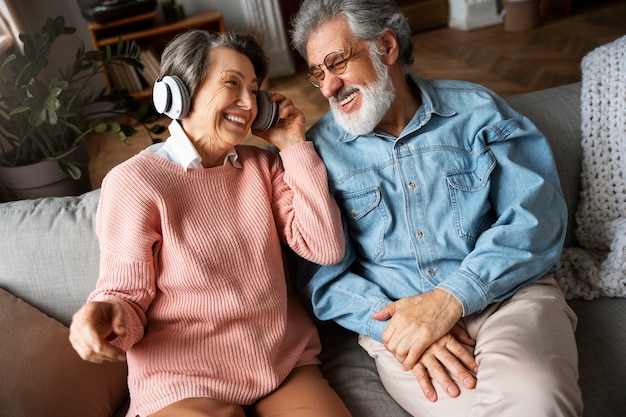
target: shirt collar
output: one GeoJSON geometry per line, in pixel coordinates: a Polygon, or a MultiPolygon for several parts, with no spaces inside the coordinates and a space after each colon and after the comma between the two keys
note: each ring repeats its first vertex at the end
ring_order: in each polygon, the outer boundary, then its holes
{"type": "MultiPolygon", "coordinates": [[[[401,136],[402,136],[408,131],[412,131],[416,130],[427,123],[433,114],[445,117],[454,115],[456,112],[447,106],[431,86],[421,78],[411,74],[407,74],[407,82],[414,84],[419,91],[422,103],[405,128],[401,136]]],[[[339,142],[350,142],[363,135],[354,135],[344,131],[343,136],[339,138],[339,142]]],[[[373,136],[389,137],[384,132],[374,131],[369,134],[373,136]]]]}
{"type": "Polygon", "coordinates": [[[238,153],[237,153],[235,148],[231,148],[227,154],[226,155],[224,160],[224,164],[226,164],[229,160],[233,166],[237,168],[243,168],[243,167],[238,159],[239,158],[238,153]]]}
{"type": "MultiPolygon", "coordinates": [[[[173,120],[168,127],[171,136],[168,138],[163,146],[164,151],[171,156],[172,161],[182,166],[185,170],[192,169],[203,169],[201,157],[177,120],[173,120]]],[[[238,160],[238,155],[235,148],[231,148],[227,153],[224,159],[224,164],[230,161],[235,168],[242,168],[241,164],[238,160]]]]}
{"type": "Polygon", "coordinates": [[[173,120],[168,127],[171,136],[166,141],[162,149],[169,154],[172,159],[172,161],[182,166],[186,172],[189,168],[198,169],[202,169],[201,158],[194,146],[187,136],[177,120],[173,120]]]}

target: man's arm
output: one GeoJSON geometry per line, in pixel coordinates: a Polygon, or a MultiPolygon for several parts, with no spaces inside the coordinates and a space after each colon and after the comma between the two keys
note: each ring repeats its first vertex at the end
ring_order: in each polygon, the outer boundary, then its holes
{"type": "Polygon", "coordinates": [[[459,395],[459,388],[449,375],[448,371],[469,389],[475,388],[477,364],[473,356],[465,346],[473,346],[474,342],[461,328],[455,325],[462,311],[459,301],[443,290],[435,290],[425,294],[408,297],[392,302],[378,285],[350,271],[355,256],[350,243],[350,239],[346,239],[346,255],[338,265],[320,266],[298,258],[296,278],[298,286],[311,302],[314,313],[320,320],[333,320],[356,333],[363,334],[383,342],[390,351],[398,356],[401,363],[408,356],[406,369],[412,369],[426,397],[433,402],[437,399],[431,376],[453,397],[459,395]],[[440,312],[428,315],[432,320],[411,321],[411,317],[424,317],[420,310],[440,312]],[[412,347],[412,331],[421,328],[416,334],[425,334],[429,336],[418,340],[418,344],[412,347]],[[446,315],[447,320],[439,320],[446,315]]]}

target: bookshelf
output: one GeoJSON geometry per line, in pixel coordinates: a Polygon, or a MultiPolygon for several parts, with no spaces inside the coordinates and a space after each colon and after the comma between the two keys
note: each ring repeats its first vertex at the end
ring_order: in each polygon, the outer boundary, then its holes
{"type": "Polygon", "coordinates": [[[145,67],[141,74],[128,67],[116,66],[116,68],[110,68],[110,74],[104,74],[106,85],[110,89],[114,86],[118,88],[127,88],[135,98],[147,98],[151,96],[153,83],[158,73],[160,55],[167,44],[172,38],[188,29],[194,28],[217,32],[221,32],[225,30],[223,18],[219,11],[211,9],[187,17],[176,22],[164,24],[156,22],[156,13],[152,12],[138,15],[102,24],[93,22],[87,26],[94,49],[102,50],[108,44],[114,49],[119,39],[128,40],[134,40],[141,49],[141,60],[145,67]]]}

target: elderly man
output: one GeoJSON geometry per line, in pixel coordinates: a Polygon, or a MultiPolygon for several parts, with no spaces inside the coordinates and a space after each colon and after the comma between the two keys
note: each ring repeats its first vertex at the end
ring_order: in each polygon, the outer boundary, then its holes
{"type": "MultiPolygon", "coordinates": [[[[557,268],[565,234],[567,213],[552,155],[546,137],[527,119],[513,110],[496,94],[480,86],[466,82],[425,80],[408,73],[414,58],[408,22],[392,0],[305,0],[293,21],[292,37],[294,46],[308,62],[307,77],[330,102],[330,110],[307,132],[327,166],[331,191],[341,207],[348,240],[344,261],[334,266],[300,265],[298,280],[319,319],[334,321],[358,335],[358,344],[374,358],[382,384],[397,402],[413,416],[491,416],[498,417],[579,416],[582,411],[574,333],[576,319],[553,278],[546,275],[557,268]]],[[[327,374],[355,415],[390,416],[384,408],[363,407],[374,394],[349,388],[336,380],[338,374],[349,384],[355,371],[345,354],[327,374]]],[[[332,352],[332,343],[355,347],[357,338],[342,340],[335,335],[326,339],[326,352],[332,352]]]]}

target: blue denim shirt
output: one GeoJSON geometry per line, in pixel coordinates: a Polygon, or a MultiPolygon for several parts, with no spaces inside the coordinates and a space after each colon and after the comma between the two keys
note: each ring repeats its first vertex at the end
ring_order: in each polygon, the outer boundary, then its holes
{"type": "Polygon", "coordinates": [[[550,147],[544,135],[526,118],[515,111],[494,93],[478,85],[456,81],[428,81],[410,76],[421,92],[422,105],[398,138],[377,131],[368,135],[352,136],[335,123],[330,113],[326,114],[306,133],[327,165],[330,189],[341,209],[348,238],[345,259],[333,266],[300,265],[298,283],[312,302],[313,311],[319,319],[336,321],[344,327],[380,340],[387,322],[371,319],[372,314],[397,299],[441,288],[455,296],[462,304],[464,316],[482,310],[490,304],[510,297],[522,286],[557,268],[566,230],[567,212],[550,147]]]}

